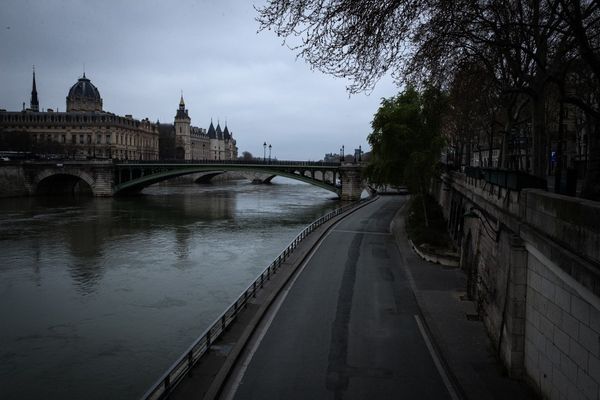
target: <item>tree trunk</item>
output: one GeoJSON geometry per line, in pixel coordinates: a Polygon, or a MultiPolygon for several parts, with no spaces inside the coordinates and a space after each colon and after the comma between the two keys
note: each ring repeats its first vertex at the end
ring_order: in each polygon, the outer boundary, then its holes
{"type": "Polygon", "coordinates": [[[548,149],[545,119],[545,97],[542,89],[533,100],[532,105],[532,137],[533,141],[532,162],[532,173],[537,176],[546,179],[547,175],[548,153],[548,149]]]}
{"type": "Polygon", "coordinates": [[[425,225],[428,229],[429,225],[429,221],[427,213],[427,209],[425,200],[425,196],[422,192],[421,194],[421,201],[423,209],[425,225]]]}
{"type": "Polygon", "coordinates": [[[556,149],[556,163],[554,187],[554,193],[561,193],[561,185],[563,157],[562,140],[563,142],[564,130],[563,124],[564,104],[562,97],[559,102],[559,112],[558,135],[556,149]]]}

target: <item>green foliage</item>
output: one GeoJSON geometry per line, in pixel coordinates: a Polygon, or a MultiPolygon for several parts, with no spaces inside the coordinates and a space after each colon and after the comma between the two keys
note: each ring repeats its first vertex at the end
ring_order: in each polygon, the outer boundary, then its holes
{"type": "Polygon", "coordinates": [[[435,167],[442,147],[444,143],[440,134],[441,116],[446,103],[446,96],[433,88],[428,88],[422,93],[417,92],[414,88],[409,88],[397,96],[383,100],[372,122],[372,133],[368,136],[368,140],[372,147],[372,157],[366,171],[367,176],[370,182],[375,185],[407,185],[413,193],[424,193],[435,171],[435,167]]]}

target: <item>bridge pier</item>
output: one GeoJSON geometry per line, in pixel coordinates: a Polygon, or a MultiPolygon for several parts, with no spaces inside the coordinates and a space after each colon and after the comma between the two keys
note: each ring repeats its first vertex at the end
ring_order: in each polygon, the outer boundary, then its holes
{"type": "Polygon", "coordinates": [[[340,198],[344,201],[355,201],[360,200],[363,188],[361,174],[361,167],[357,164],[350,164],[340,166],[340,175],[341,187],[340,198]]]}
{"type": "Polygon", "coordinates": [[[93,194],[97,197],[108,197],[113,196],[114,192],[113,190],[114,184],[114,170],[112,164],[108,164],[104,163],[96,166],[90,171],[94,180],[92,187],[93,194]]]}

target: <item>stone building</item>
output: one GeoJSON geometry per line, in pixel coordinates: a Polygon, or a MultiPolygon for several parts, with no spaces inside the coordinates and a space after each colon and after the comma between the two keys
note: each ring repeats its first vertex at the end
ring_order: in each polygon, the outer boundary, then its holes
{"type": "Polygon", "coordinates": [[[173,124],[159,124],[160,138],[160,159],[167,159],[194,160],[227,160],[236,159],[238,155],[238,150],[236,145],[236,141],[226,125],[223,130],[218,122],[216,129],[211,120],[208,130],[191,125],[191,119],[188,114],[183,97],[181,95],[179,106],[176,113],[173,124]]]}
{"type": "Polygon", "coordinates": [[[70,89],[66,98],[66,112],[56,112],[51,109],[40,111],[34,70],[30,107],[16,112],[0,111],[0,130],[3,134],[26,135],[31,146],[32,152],[50,154],[55,156],[77,158],[101,158],[125,160],[157,160],[159,155],[159,126],[147,119],[137,120],[130,115],[120,116],[102,110],[102,99],[98,90],[84,74],[70,89]]]}

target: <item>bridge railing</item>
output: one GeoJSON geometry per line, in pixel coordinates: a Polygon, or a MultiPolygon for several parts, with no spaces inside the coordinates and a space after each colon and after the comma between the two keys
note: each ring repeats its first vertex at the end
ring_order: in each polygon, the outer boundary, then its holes
{"type": "Polygon", "coordinates": [[[275,160],[206,160],[184,160],[168,159],[166,160],[114,160],[115,164],[139,165],[152,164],[190,164],[195,165],[199,164],[230,165],[259,165],[282,166],[313,166],[338,167],[342,164],[338,162],[310,161],[275,160]]]}
{"type": "Polygon", "coordinates": [[[210,348],[211,346],[236,318],[252,298],[256,297],[256,293],[275,275],[285,261],[293,252],[302,240],[324,223],[366,201],[361,201],[339,208],[317,219],[301,231],[279,255],[242,293],[215,321],[201,336],[196,339],[193,343],[141,398],[147,400],[164,399],[210,348]]]}

